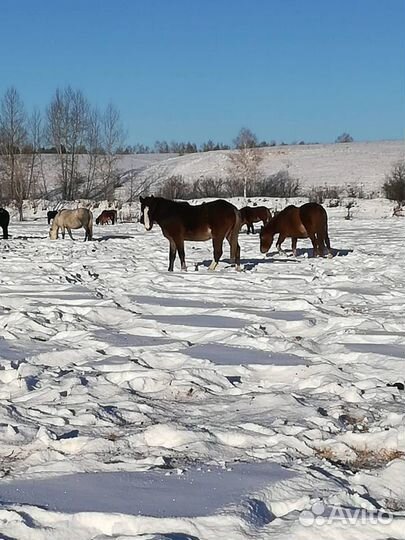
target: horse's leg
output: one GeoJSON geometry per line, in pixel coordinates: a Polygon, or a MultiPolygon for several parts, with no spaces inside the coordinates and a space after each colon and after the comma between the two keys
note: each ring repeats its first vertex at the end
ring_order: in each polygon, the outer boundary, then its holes
{"type": "MultiPolygon", "coordinates": [[[[63,225],[61,228],[62,239],[66,238],[65,237],[65,228],[63,225]]],[[[59,229],[57,231],[57,236],[58,238],[58,233],[59,229]]]]}
{"type": "Polygon", "coordinates": [[[277,249],[280,254],[284,254],[285,253],[284,250],[282,250],[281,246],[285,239],[286,239],[286,235],[280,233],[277,241],[276,246],[277,249]]]}
{"type": "Polygon", "coordinates": [[[324,242],[325,242],[328,253],[328,257],[330,258],[334,256],[333,255],[332,250],[330,245],[330,241],[327,230],[326,230],[324,234],[324,242]]]}
{"type": "Polygon", "coordinates": [[[209,270],[215,270],[218,264],[223,252],[223,238],[222,236],[220,237],[213,237],[213,260],[210,266],[209,265],[209,270]]]}
{"type": "Polygon", "coordinates": [[[293,237],[292,240],[292,248],[293,256],[295,257],[297,256],[297,252],[296,248],[297,244],[297,238],[293,237]]]}
{"type": "Polygon", "coordinates": [[[251,230],[252,234],[255,234],[254,224],[252,221],[251,226],[251,230]]]}
{"type": "Polygon", "coordinates": [[[250,234],[250,224],[251,223],[247,222],[247,234],[250,234]]]}
{"type": "Polygon", "coordinates": [[[170,271],[172,272],[174,268],[174,261],[175,263],[176,253],[177,249],[176,244],[173,239],[169,238],[169,264],[168,271],[170,271]]]}
{"type": "Polygon", "coordinates": [[[325,248],[326,248],[325,243],[324,235],[317,233],[317,237],[318,251],[318,256],[322,257],[324,256],[325,248]]]}
{"type": "Polygon", "coordinates": [[[69,235],[72,240],[74,240],[73,235],[72,237],[71,229],[68,227],[66,227],[69,235]]]}
{"type": "Polygon", "coordinates": [[[179,241],[176,242],[177,252],[178,252],[181,263],[181,270],[186,271],[187,271],[186,263],[185,262],[185,258],[184,241],[177,240],[179,241]]]}
{"type": "Polygon", "coordinates": [[[317,257],[318,255],[318,241],[316,237],[315,233],[308,233],[308,235],[310,239],[313,246],[313,257],[317,257]]]}

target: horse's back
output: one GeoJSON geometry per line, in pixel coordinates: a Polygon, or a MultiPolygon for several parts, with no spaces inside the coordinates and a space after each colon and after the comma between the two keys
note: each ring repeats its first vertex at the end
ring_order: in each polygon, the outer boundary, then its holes
{"type": "Polygon", "coordinates": [[[58,213],[55,218],[56,222],[59,226],[64,226],[70,228],[79,228],[83,226],[87,227],[93,218],[92,212],[86,208],[80,208],[72,210],[68,209],[64,209],[59,212],[58,213]]]}
{"type": "Polygon", "coordinates": [[[311,202],[313,203],[306,203],[299,208],[300,218],[306,229],[310,232],[316,232],[319,230],[324,230],[327,226],[327,213],[323,206],[317,203],[311,202]]]}

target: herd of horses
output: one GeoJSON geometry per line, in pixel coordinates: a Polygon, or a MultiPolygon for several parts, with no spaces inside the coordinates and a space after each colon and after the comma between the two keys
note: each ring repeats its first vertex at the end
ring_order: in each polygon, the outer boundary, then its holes
{"type": "Polygon", "coordinates": [[[326,210],[319,203],[307,203],[299,207],[290,205],[273,217],[267,207],[246,207],[239,210],[232,204],[224,200],[218,200],[197,205],[169,200],[159,197],[140,197],[141,207],[141,222],[149,232],[155,223],[160,226],[163,234],[169,241],[169,271],[173,271],[176,254],[179,255],[182,270],[186,270],[184,246],[184,241],[204,241],[212,239],[213,245],[213,259],[209,269],[215,269],[223,252],[223,244],[225,237],[229,244],[231,263],[240,269],[240,249],[238,238],[241,227],[245,224],[254,232],[253,223],[263,222],[260,232],[260,251],[266,254],[271,248],[275,235],[279,234],[276,246],[280,252],[282,243],[288,237],[292,239],[292,248],[295,256],[297,239],[310,237],[314,256],[323,256],[326,248],[329,256],[332,256],[328,231],[328,222],[326,210]]]}
{"type": "MultiPolygon", "coordinates": [[[[277,251],[282,252],[282,244],[286,238],[292,238],[292,251],[296,256],[297,239],[310,238],[314,256],[323,256],[326,250],[332,256],[328,231],[327,213],[319,203],[306,203],[299,207],[290,204],[280,212],[272,215],[269,209],[263,206],[245,207],[239,210],[231,203],[221,199],[196,205],[171,200],[160,197],[149,196],[140,198],[141,208],[140,221],[149,232],[155,223],[160,227],[163,234],[169,241],[169,271],[173,271],[176,255],[179,255],[182,270],[186,270],[184,241],[206,241],[211,239],[213,243],[213,259],[209,268],[214,271],[223,253],[223,243],[225,239],[229,242],[231,262],[240,269],[240,258],[239,233],[243,225],[247,225],[247,233],[254,232],[254,223],[263,222],[260,232],[260,251],[267,254],[273,243],[275,234],[279,235],[276,244],[277,251]]],[[[66,230],[72,239],[71,229],[85,228],[85,241],[93,239],[93,213],[84,207],[72,210],[64,209],[57,211],[48,211],[47,217],[50,228],[49,235],[52,240],[56,240],[60,231],[64,239],[66,230]]],[[[96,220],[96,224],[117,223],[117,210],[103,210],[96,220]]],[[[8,239],[9,214],[7,210],[0,208],[0,226],[3,230],[3,238],[8,239]]]]}

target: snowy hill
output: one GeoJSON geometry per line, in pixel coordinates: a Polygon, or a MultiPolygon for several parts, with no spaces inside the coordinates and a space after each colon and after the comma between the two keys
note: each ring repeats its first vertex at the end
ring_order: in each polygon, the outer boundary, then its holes
{"type": "MultiPolygon", "coordinates": [[[[380,192],[384,177],[398,160],[405,158],[405,141],[380,141],[374,142],[339,144],[289,145],[258,149],[263,158],[261,168],[265,175],[270,175],[282,170],[288,170],[291,175],[299,179],[301,187],[304,192],[312,188],[326,185],[341,187],[351,186],[361,188],[365,194],[376,194],[380,192]]],[[[179,156],[175,154],[137,154],[120,156],[118,166],[121,173],[122,187],[116,190],[116,198],[124,202],[128,199],[132,190],[136,192],[138,187],[144,184],[153,192],[165,178],[175,175],[181,175],[185,181],[192,182],[201,177],[213,177],[226,179],[229,175],[230,156],[234,150],[190,154],[179,156]]],[[[43,155],[43,171],[49,193],[55,188],[58,171],[57,157],[53,155],[43,155]]],[[[84,169],[87,161],[87,155],[80,157],[80,168],[84,169]]]]}
{"type": "MultiPolygon", "coordinates": [[[[291,174],[299,179],[303,190],[325,185],[342,187],[353,186],[362,187],[365,194],[379,193],[385,175],[398,160],[405,158],[405,141],[381,141],[360,143],[281,146],[259,149],[263,157],[261,168],[264,173],[269,175],[287,169],[291,174]]],[[[211,152],[191,154],[163,159],[144,168],[139,176],[139,180],[149,178],[156,187],[161,179],[174,175],[182,175],[185,181],[193,181],[201,177],[213,177],[226,178],[229,174],[230,161],[229,156],[233,151],[215,151],[211,152]]],[[[126,190],[120,190],[123,197],[126,190]]]]}

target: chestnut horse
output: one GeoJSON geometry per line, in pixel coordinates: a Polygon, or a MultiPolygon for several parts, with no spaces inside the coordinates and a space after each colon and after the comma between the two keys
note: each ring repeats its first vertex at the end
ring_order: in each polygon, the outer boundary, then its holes
{"type": "Polygon", "coordinates": [[[239,270],[240,265],[240,247],[238,243],[238,236],[241,224],[240,214],[237,208],[229,202],[222,200],[218,200],[197,205],[191,205],[186,202],[177,202],[159,197],[150,196],[144,198],[140,196],[141,208],[141,221],[144,225],[146,230],[150,231],[155,223],[159,225],[163,234],[169,241],[169,271],[173,271],[177,251],[180,258],[182,270],[187,270],[185,260],[184,241],[202,241],[213,240],[213,260],[209,268],[214,271],[223,253],[223,241],[225,237],[230,245],[231,259],[239,270]]]}
{"type": "Polygon", "coordinates": [[[268,208],[264,206],[260,206],[252,207],[246,206],[240,210],[242,221],[242,225],[247,225],[247,233],[249,234],[250,232],[254,233],[255,232],[253,224],[262,221],[264,225],[268,223],[272,216],[271,212],[268,208]]]}
{"type": "Polygon", "coordinates": [[[3,234],[3,239],[8,239],[8,227],[10,219],[10,215],[8,211],[6,209],[0,208],[0,227],[2,228],[3,234]]]}
{"type": "Polygon", "coordinates": [[[97,217],[96,222],[97,226],[99,224],[103,225],[108,223],[110,220],[113,226],[117,221],[117,211],[113,209],[111,210],[103,210],[99,216],[97,217]]]}
{"type": "Polygon", "coordinates": [[[80,208],[72,210],[65,209],[58,212],[54,219],[49,233],[51,240],[56,240],[58,237],[59,228],[62,232],[62,238],[65,238],[65,228],[66,228],[71,239],[73,240],[71,229],[78,229],[82,227],[85,229],[85,236],[84,241],[88,240],[92,240],[93,224],[93,216],[91,211],[85,208],[80,208]]]}
{"type": "Polygon", "coordinates": [[[260,234],[260,248],[262,253],[268,252],[271,247],[275,233],[280,233],[276,245],[279,252],[282,252],[281,245],[284,240],[288,237],[292,237],[292,250],[295,257],[296,253],[297,238],[310,238],[313,246],[313,252],[314,256],[323,256],[326,244],[329,255],[332,255],[328,233],[327,214],[324,208],[319,203],[307,203],[299,207],[292,205],[288,206],[278,214],[270,220],[268,224],[262,227],[260,234]]]}

